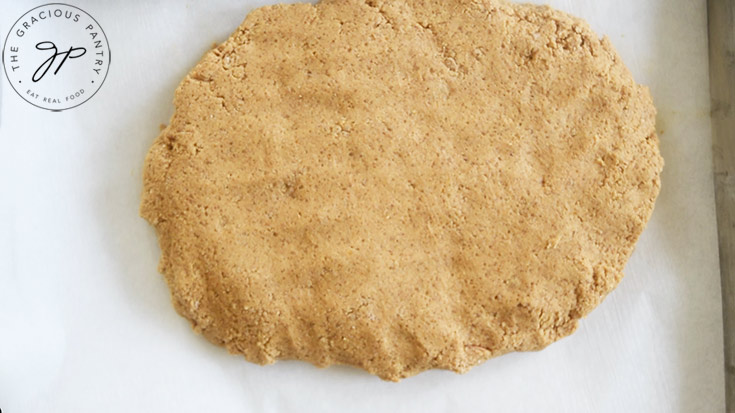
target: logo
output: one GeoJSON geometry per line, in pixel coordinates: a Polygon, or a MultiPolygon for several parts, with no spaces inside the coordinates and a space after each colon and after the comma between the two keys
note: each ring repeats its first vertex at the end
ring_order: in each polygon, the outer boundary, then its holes
{"type": "Polygon", "coordinates": [[[2,58],[6,77],[15,91],[25,100],[35,106],[53,111],[60,111],[76,107],[92,98],[102,86],[107,75],[111,59],[110,50],[107,38],[99,23],[85,11],[71,5],[60,3],[50,3],[32,9],[19,18],[12,27],[6,38],[2,54],[2,58]]]}

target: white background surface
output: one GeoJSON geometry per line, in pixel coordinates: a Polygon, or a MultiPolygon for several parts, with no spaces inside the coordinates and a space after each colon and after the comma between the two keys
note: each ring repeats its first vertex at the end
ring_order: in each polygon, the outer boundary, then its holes
{"type": "MultiPolygon", "coordinates": [[[[171,99],[179,81],[214,42],[224,41],[254,6],[271,3],[262,1],[154,2],[72,0],[99,21],[108,36],[113,59],[107,81],[96,96],[82,106],[62,113],[45,112],[26,103],[2,79],[0,107],[0,408],[4,413],[177,411],[182,412],[314,411],[683,412],[724,412],[723,362],[720,295],[711,164],[705,0],[554,0],[549,4],[587,19],[597,32],[609,36],[638,82],[649,85],[658,108],[661,149],[666,162],[662,191],[651,221],[629,263],[622,284],[582,323],[578,332],[540,352],[512,354],[491,360],[463,375],[442,371],[429,371],[397,384],[384,382],[357,369],[338,367],[321,370],[301,362],[282,362],[266,367],[254,366],[193,334],[187,322],[174,312],[163,278],[156,271],[159,250],[153,230],[138,215],[142,163],[148,147],[172,112],[171,99]]],[[[3,1],[0,7],[0,31],[3,37],[16,18],[43,2],[3,1]]]]}

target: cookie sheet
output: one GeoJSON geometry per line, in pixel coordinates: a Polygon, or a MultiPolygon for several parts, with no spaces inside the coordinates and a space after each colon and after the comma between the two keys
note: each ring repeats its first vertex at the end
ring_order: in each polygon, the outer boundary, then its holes
{"type": "MultiPolygon", "coordinates": [[[[156,2],[75,0],[71,4],[87,11],[106,30],[112,56],[108,77],[98,94],[82,106],[58,113],[41,110],[23,101],[3,78],[0,84],[0,408],[3,412],[168,411],[269,412],[340,411],[660,412],[724,412],[722,321],[712,174],[706,11],[704,0],[550,0],[548,4],[587,19],[596,32],[609,36],[638,82],[649,86],[657,106],[661,151],[666,163],[656,210],[626,269],[626,278],[599,308],[582,321],[577,332],[540,352],[511,354],[488,361],[464,375],[434,370],[397,383],[387,383],[354,368],[336,367],[323,370],[295,360],[262,367],[247,362],[193,334],[187,322],[174,312],[164,280],[156,271],[159,250],[153,229],[138,216],[143,159],[160,126],[170,117],[175,86],[213,43],[225,40],[251,9],[273,2],[220,0],[204,2],[164,0],[156,2]]],[[[11,0],[0,7],[0,33],[4,37],[17,18],[37,4],[11,0]]]]}

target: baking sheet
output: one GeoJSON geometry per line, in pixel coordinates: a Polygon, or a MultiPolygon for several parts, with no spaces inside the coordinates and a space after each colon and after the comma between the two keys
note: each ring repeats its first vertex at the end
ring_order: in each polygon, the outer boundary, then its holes
{"type": "MultiPolygon", "coordinates": [[[[137,215],[143,158],[161,123],[169,121],[174,87],[212,44],[225,40],[252,8],[273,2],[220,0],[204,2],[159,1],[155,2],[74,0],[72,4],[89,12],[105,29],[113,56],[107,81],[96,96],[80,107],[56,114],[27,105],[2,79],[0,118],[0,409],[5,413],[25,412],[144,411],[358,411],[649,412],[724,411],[721,301],[713,194],[705,0],[554,0],[547,3],[587,19],[598,33],[608,35],[639,82],[650,86],[657,107],[662,152],[666,162],[662,191],[652,219],[626,269],[626,278],[598,309],[581,322],[578,332],[540,352],[512,354],[488,361],[464,375],[432,370],[397,384],[384,382],[357,369],[338,367],[321,370],[296,360],[266,367],[254,366],[193,334],[187,322],[173,311],[165,284],[156,270],[159,251],[153,230],[137,215]]],[[[12,1],[0,5],[0,33],[5,34],[16,19],[40,2],[12,1]]]]}

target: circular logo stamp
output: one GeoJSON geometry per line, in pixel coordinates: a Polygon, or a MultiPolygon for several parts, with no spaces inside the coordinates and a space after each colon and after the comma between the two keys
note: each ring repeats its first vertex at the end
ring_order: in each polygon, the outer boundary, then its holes
{"type": "Polygon", "coordinates": [[[54,111],[60,111],[78,106],[90,99],[101,87],[107,75],[111,59],[110,50],[107,38],[99,23],[85,11],[71,5],[60,3],[50,3],[32,9],[19,18],[11,28],[4,43],[2,57],[5,73],[14,90],[25,100],[35,106],[54,111]]]}

